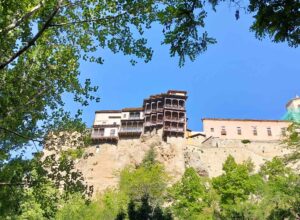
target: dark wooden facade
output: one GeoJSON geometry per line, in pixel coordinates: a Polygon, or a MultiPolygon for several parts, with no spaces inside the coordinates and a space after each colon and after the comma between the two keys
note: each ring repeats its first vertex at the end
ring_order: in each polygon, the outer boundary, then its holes
{"type": "Polygon", "coordinates": [[[144,132],[146,133],[155,129],[163,129],[163,136],[184,136],[186,125],[186,110],[185,105],[187,97],[185,91],[176,91],[172,90],[162,94],[151,96],[147,99],[145,99],[143,104],[144,110],[144,132]]]}

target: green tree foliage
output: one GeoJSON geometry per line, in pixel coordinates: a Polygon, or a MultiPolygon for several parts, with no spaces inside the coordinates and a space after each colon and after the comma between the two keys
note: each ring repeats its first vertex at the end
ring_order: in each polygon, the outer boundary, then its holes
{"type": "Polygon", "coordinates": [[[172,216],[161,207],[163,203],[169,178],[162,165],[156,162],[155,157],[153,157],[153,150],[150,150],[146,155],[141,165],[136,168],[130,167],[124,168],[120,173],[119,189],[108,189],[103,195],[98,195],[96,200],[86,203],[82,196],[69,197],[69,199],[62,205],[63,207],[57,212],[56,219],[125,219],[136,220],[153,219],[169,220],[172,216]],[[93,212],[95,215],[89,215],[89,212],[93,212]],[[150,158],[153,163],[149,163],[149,159],[150,158]]]}
{"type": "Polygon", "coordinates": [[[224,164],[224,174],[212,179],[200,177],[193,168],[188,168],[180,180],[168,189],[165,185],[169,179],[160,165],[156,163],[149,166],[140,166],[136,168],[126,168],[121,172],[119,188],[108,190],[91,201],[87,201],[80,193],[73,193],[66,197],[57,197],[57,190],[51,182],[24,190],[22,197],[17,198],[20,204],[18,209],[11,209],[11,215],[4,215],[0,217],[9,216],[22,219],[57,219],[61,220],[76,219],[92,220],[96,219],[119,220],[142,220],[147,219],[152,220],[189,219],[193,220],[216,219],[296,219],[300,214],[299,206],[300,202],[300,177],[284,164],[282,160],[277,158],[267,162],[262,166],[258,174],[254,174],[250,171],[249,161],[238,165],[230,155],[224,164]],[[165,177],[163,181],[154,179],[165,177]]]}
{"type": "Polygon", "coordinates": [[[172,202],[172,211],[174,215],[181,219],[200,219],[201,215],[203,214],[203,210],[209,206],[209,180],[206,181],[198,175],[196,171],[192,168],[187,168],[181,180],[172,186],[169,191],[169,196],[172,202]]]}
{"type": "Polygon", "coordinates": [[[32,194],[32,190],[30,188],[26,193],[25,197],[20,206],[21,215],[17,218],[22,219],[39,220],[44,219],[44,212],[41,207],[41,205],[37,202],[35,198],[32,194]]]}
{"type": "Polygon", "coordinates": [[[143,159],[142,164],[142,166],[146,166],[155,164],[157,162],[156,159],[156,154],[155,150],[153,146],[151,146],[149,151],[148,151],[143,159]]]}
{"type": "Polygon", "coordinates": [[[160,164],[156,163],[156,164],[144,166],[140,166],[139,168],[135,169],[131,167],[128,167],[121,171],[120,176],[120,190],[126,193],[129,197],[131,199],[135,201],[141,201],[143,196],[147,195],[148,199],[151,204],[160,204],[166,191],[167,183],[169,178],[165,171],[164,172],[164,167],[160,164]]]}
{"type": "Polygon", "coordinates": [[[282,160],[283,159],[275,158],[273,160],[265,163],[261,168],[260,175],[264,178],[265,182],[264,195],[262,202],[261,202],[265,210],[268,210],[268,219],[282,219],[286,218],[293,219],[300,215],[299,209],[300,199],[300,179],[299,175],[295,174],[290,168],[286,167],[282,160]]]}
{"type": "Polygon", "coordinates": [[[296,150],[299,150],[300,148],[300,124],[295,122],[290,126],[289,125],[288,131],[288,135],[286,141],[287,144],[291,147],[296,148],[296,150]]]}
{"type": "Polygon", "coordinates": [[[250,28],[251,31],[255,32],[256,38],[261,39],[266,38],[264,37],[269,36],[272,41],[276,43],[283,42],[287,42],[289,46],[294,47],[298,47],[300,40],[300,21],[299,23],[300,13],[299,9],[300,7],[300,2],[297,0],[250,0],[248,5],[248,1],[234,0],[208,0],[216,11],[216,6],[222,2],[229,2],[230,6],[236,8],[235,17],[239,19],[241,10],[253,15],[254,20],[250,28]]]}
{"type": "Polygon", "coordinates": [[[220,194],[221,196],[221,200],[222,204],[227,205],[233,205],[240,201],[246,200],[250,193],[254,191],[254,185],[251,184],[250,177],[249,168],[245,165],[241,165],[237,164],[232,156],[229,156],[225,162],[223,166],[223,170],[225,173],[218,177],[213,180],[213,185],[220,194]]]}
{"type": "Polygon", "coordinates": [[[218,177],[214,178],[212,183],[214,188],[220,196],[220,202],[221,210],[220,215],[224,218],[243,218],[244,214],[239,212],[238,207],[249,199],[250,195],[257,193],[257,189],[262,185],[262,180],[256,175],[251,175],[250,173],[252,166],[249,165],[249,162],[242,164],[237,164],[232,156],[228,156],[223,166],[224,174],[218,177]]]}
{"type": "MultiPolygon", "coordinates": [[[[17,158],[3,165],[2,169],[0,171],[0,219],[6,219],[7,217],[22,216],[26,216],[30,219],[38,219],[38,216],[43,215],[43,218],[48,219],[53,219],[60,205],[60,203],[66,200],[71,196],[76,193],[83,195],[90,195],[92,192],[92,188],[87,186],[84,182],[81,173],[77,172],[74,169],[73,161],[65,157],[58,161],[55,160],[52,155],[41,161],[41,155],[37,154],[35,158],[30,160],[24,160],[21,158],[17,158]]],[[[20,219],[26,219],[25,217],[20,219]]]]}
{"type": "Polygon", "coordinates": [[[300,160],[300,123],[295,122],[289,126],[287,130],[287,136],[285,139],[284,143],[288,145],[289,149],[293,150],[292,151],[292,152],[284,157],[284,161],[286,164],[290,163],[294,163],[300,160]]]}
{"type": "Polygon", "coordinates": [[[62,203],[61,204],[62,208],[56,213],[55,219],[60,220],[66,220],[70,219],[79,220],[88,220],[101,219],[105,219],[105,218],[101,218],[101,209],[98,200],[91,202],[87,201],[81,197],[83,196],[79,194],[73,194],[70,198],[62,203]]]}
{"type": "Polygon", "coordinates": [[[109,0],[109,2],[92,0],[23,0],[0,1],[0,55],[0,143],[2,154],[7,154],[13,148],[21,147],[29,141],[39,139],[48,131],[48,127],[70,118],[70,114],[64,110],[63,94],[72,93],[74,100],[84,106],[88,105],[89,101],[100,100],[93,95],[99,87],[91,85],[89,78],[82,84],[79,80],[79,61],[95,62],[102,64],[104,60],[99,51],[107,49],[114,53],[122,53],[129,56],[133,65],[136,59],[143,59],[146,63],[151,59],[153,51],[147,44],[147,40],[144,36],[145,30],[149,29],[153,23],[160,24],[163,30],[162,43],[170,46],[170,52],[172,56],[178,56],[182,66],[186,56],[193,60],[200,53],[206,50],[208,45],[216,42],[202,29],[206,15],[202,3],[196,0],[186,1],[177,0],[159,1],[146,0],[138,1],[109,0]]]}
{"type": "MultiPolygon", "coordinates": [[[[143,220],[147,219],[152,220],[171,220],[173,219],[170,213],[168,212],[164,212],[161,207],[157,205],[153,208],[150,204],[148,195],[144,195],[141,199],[141,204],[137,206],[136,202],[135,202],[131,200],[129,204],[128,205],[128,213],[127,215],[129,220],[143,220]]],[[[125,215],[121,213],[121,216],[120,213],[117,217],[118,220],[121,219],[125,219],[125,215]]]]}
{"type": "Polygon", "coordinates": [[[254,16],[255,20],[250,29],[255,32],[257,38],[261,39],[268,35],[275,43],[287,41],[290,47],[297,47],[300,42],[300,10],[300,2],[297,0],[273,0],[269,1],[259,0],[250,0],[249,11],[256,14],[254,16]]]}

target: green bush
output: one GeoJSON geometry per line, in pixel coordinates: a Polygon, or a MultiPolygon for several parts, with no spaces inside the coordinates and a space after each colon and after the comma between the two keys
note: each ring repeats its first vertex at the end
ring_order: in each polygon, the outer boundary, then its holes
{"type": "Polygon", "coordinates": [[[245,144],[251,143],[251,141],[247,139],[245,139],[241,141],[244,145],[245,144]]]}

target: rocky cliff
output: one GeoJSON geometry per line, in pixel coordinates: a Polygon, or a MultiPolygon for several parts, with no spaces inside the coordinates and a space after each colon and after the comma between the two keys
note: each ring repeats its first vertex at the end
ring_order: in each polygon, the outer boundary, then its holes
{"type": "MultiPolygon", "coordinates": [[[[157,160],[164,164],[167,172],[173,177],[173,181],[178,180],[184,172],[186,167],[194,167],[200,175],[213,177],[222,174],[222,165],[228,155],[232,155],[239,163],[249,159],[253,161],[256,170],[259,170],[260,165],[276,156],[282,156],[291,152],[286,147],[279,142],[252,142],[245,144],[237,140],[232,140],[210,139],[204,142],[202,139],[191,141],[184,138],[169,138],[167,142],[164,142],[159,135],[154,135],[150,136],[144,136],[138,139],[119,140],[118,145],[106,144],[95,145],[84,148],[85,151],[81,158],[75,160],[76,168],[81,171],[86,180],[89,185],[93,185],[95,191],[102,191],[109,187],[113,187],[117,186],[118,180],[118,171],[129,165],[135,166],[139,164],[148,150],[152,147],[156,150],[157,160]]],[[[59,156],[59,152],[78,147],[78,142],[81,148],[82,145],[80,134],[76,133],[68,134],[61,133],[49,139],[45,146],[45,156],[54,152],[59,156]]]]}

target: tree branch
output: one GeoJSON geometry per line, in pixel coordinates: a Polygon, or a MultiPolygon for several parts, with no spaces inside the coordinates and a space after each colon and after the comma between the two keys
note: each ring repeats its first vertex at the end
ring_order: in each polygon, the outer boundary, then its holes
{"type": "Polygon", "coordinates": [[[13,21],[14,22],[3,29],[0,30],[0,33],[7,33],[15,28],[21,24],[22,22],[30,17],[38,10],[43,6],[44,2],[42,2],[40,3],[31,9],[29,12],[25,13],[25,15],[18,19],[13,21]]]}
{"type": "Polygon", "coordinates": [[[116,19],[126,14],[127,13],[121,13],[121,14],[114,16],[108,16],[104,18],[91,19],[75,21],[62,23],[52,24],[48,25],[51,27],[58,27],[70,25],[85,23],[99,22],[111,19],[116,19]]]}
{"type": "Polygon", "coordinates": [[[2,63],[0,63],[0,70],[5,68],[8,65],[14,60],[21,55],[32,46],[34,45],[36,41],[40,38],[45,31],[47,29],[48,29],[51,23],[51,22],[59,10],[60,8],[60,4],[58,4],[58,5],[55,9],[50,15],[47,20],[42,27],[34,37],[28,42],[26,46],[25,46],[15,53],[6,61],[2,63]]]}
{"type": "Polygon", "coordinates": [[[8,129],[1,126],[0,125],[0,129],[4,130],[6,132],[11,133],[15,135],[24,139],[32,141],[33,142],[37,142],[42,143],[44,142],[36,139],[33,139],[29,137],[24,136],[20,134],[19,133],[8,129]]]}
{"type": "Polygon", "coordinates": [[[29,184],[25,182],[21,183],[23,182],[17,183],[4,182],[0,182],[0,186],[25,186],[29,184]]]}

